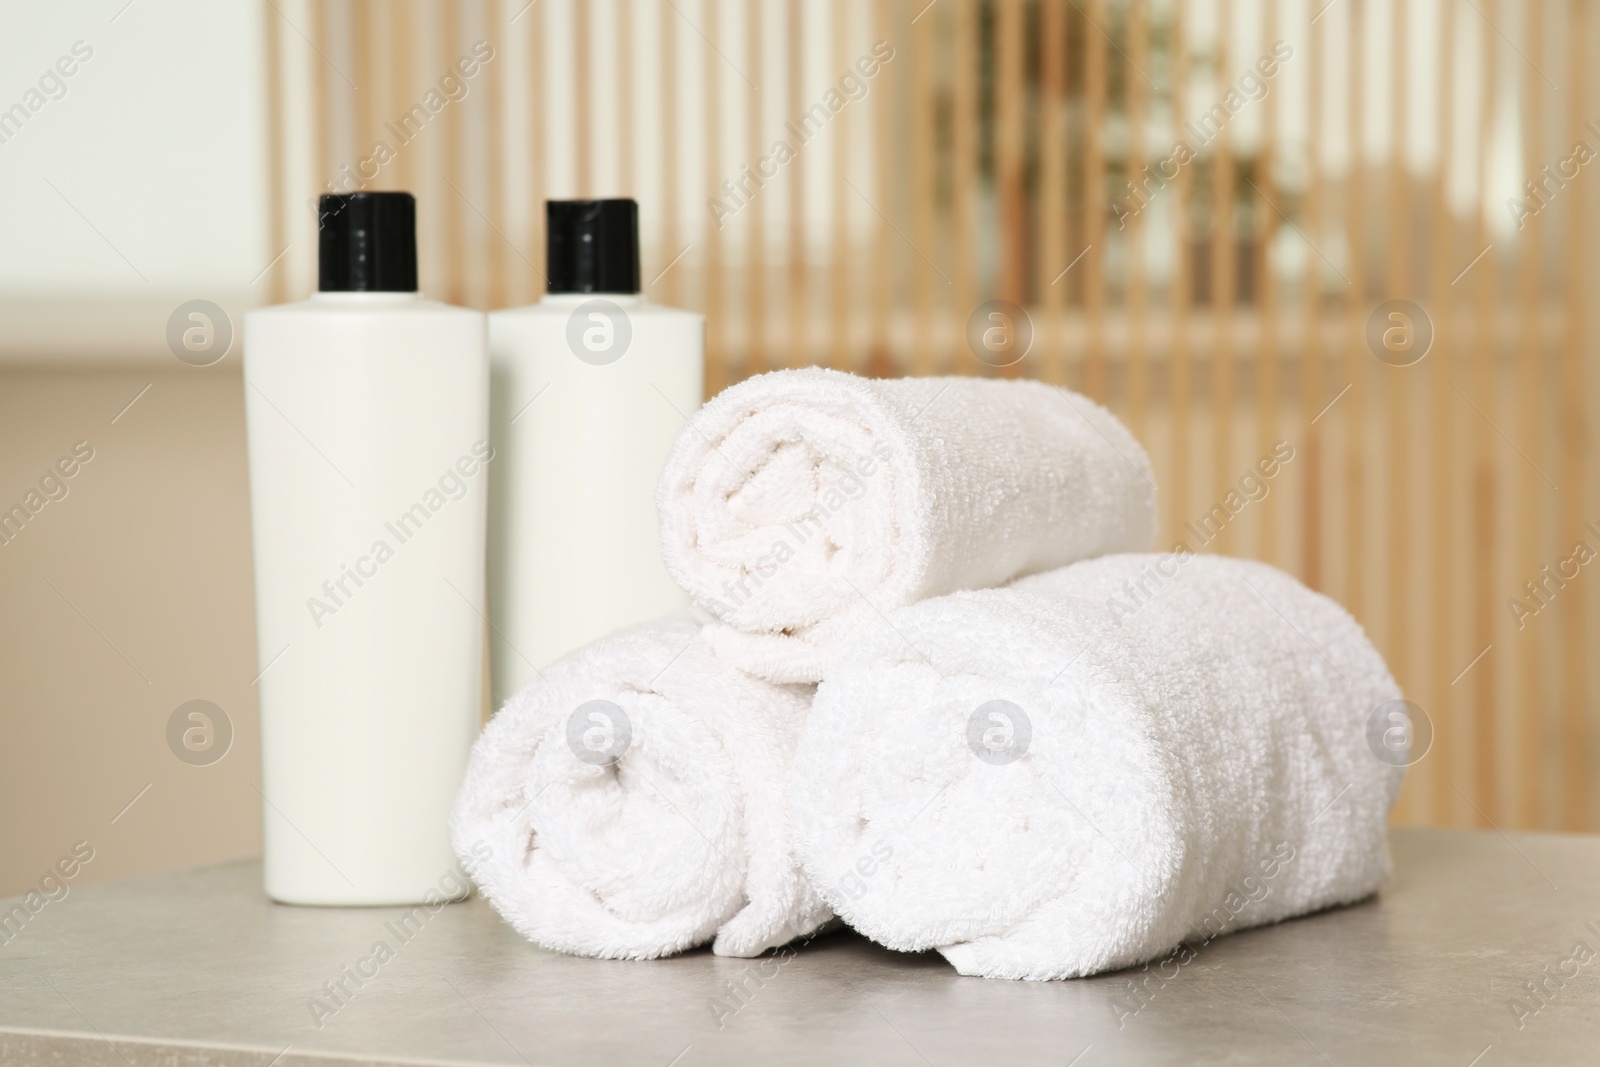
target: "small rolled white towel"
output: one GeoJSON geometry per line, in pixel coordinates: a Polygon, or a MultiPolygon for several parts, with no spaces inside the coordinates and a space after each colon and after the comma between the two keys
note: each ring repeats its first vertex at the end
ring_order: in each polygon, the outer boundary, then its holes
{"type": "Polygon", "coordinates": [[[1148,549],[1154,531],[1155,487],[1147,454],[1115,416],[1084,397],[1041,382],[952,377],[879,380],[811,367],[748,378],[712,399],[680,434],[663,472],[658,494],[663,554],[668,571],[693,598],[721,620],[707,636],[729,662],[774,681],[818,681],[830,654],[884,612],[953,590],[986,587],[1098,554],[1148,549]]]}
{"type": "Polygon", "coordinates": [[[897,611],[839,657],[819,691],[795,761],[794,829],[800,854],[819,892],[847,923],[892,949],[939,949],[962,974],[1031,979],[1075,977],[1139,963],[1208,937],[1363,898],[1378,890],[1390,870],[1384,825],[1404,772],[1368,749],[1367,725],[1375,710],[1401,695],[1386,666],[1353,618],[1336,604],[1265,564],[1189,554],[1108,556],[1021,580],[1004,589],[957,593],[897,611]]]}
{"type": "Polygon", "coordinates": [[[787,773],[813,688],[770,684],[718,663],[699,636],[705,620],[685,611],[595,641],[553,663],[497,713],[477,741],[451,818],[451,843],[489,901],[524,936],[550,949],[592,957],[642,959],[667,955],[713,940],[717,954],[750,957],[806,934],[832,917],[798,869],[787,827],[787,773]]]}

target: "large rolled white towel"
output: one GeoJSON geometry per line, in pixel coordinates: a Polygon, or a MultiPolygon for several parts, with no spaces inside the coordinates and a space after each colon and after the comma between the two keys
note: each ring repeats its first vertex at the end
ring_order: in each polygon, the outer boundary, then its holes
{"type": "Polygon", "coordinates": [[[655,958],[711,941],[719,955],[752,956],[810,932],[832,917],[800,872],[787,827],[787,772],[813,688],[769,684],[719,663],[699,636],[705,620],[686,611],[600,639],[554,662],[494,716],[477,742],[451,819],[452,844],[490,903],[523,935],[554,951],[605,958],[655,958]]]}
{"type": "Polygon", "coordinates": [[[1402,759],[1379,759],[1367,738],[1374,712],[1401,695],[1382,659],[1347,611],[1273,568],[1256,563],[1187,554],[1109,556],[1021,580],[1004,589],[957,593],[897,611],[838,658],[819,691],[795,761],[794,828],[800,854],[821,895],[852,927],[894,949],[939,949],[962,974],[1034,979],[1075,977],[1138,963],[1216,935],[1363,898],[1377,890],[1390,871],[1384,823],[1403,779],[1402,759]]]}
{"type": "Polygon", "coordinates": [[[658,494],[663,554],[668,571],[693,598],[722,621],[707,634],[721,655],[747,670],[776,681],[817,681],[832,652],[884,612],[953,590],[985,587],[1103,553],[1147,550],[1154,534],[1155,489],[1148,456],[1115,416],[1090,400],[1045,383],[957,377],[880,380],[813,368],[773,372],[746,380],[714,397],[680,434],[664,470],[658,494]]]}

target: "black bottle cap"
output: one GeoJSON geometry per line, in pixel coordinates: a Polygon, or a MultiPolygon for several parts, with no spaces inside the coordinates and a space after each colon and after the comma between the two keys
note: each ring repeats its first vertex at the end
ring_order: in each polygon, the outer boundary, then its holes
{"type": "Polygon", "coordinates": [[[640,276],[637,203],[631,199],[547,201],[547,290],[551,293],[585,293],[590,292],[632,294],[640,292],[640,276]]]}
{"type": "Polygon", "coordinates": [[[415,292],[417,288],[417,264],[414,196],[405,192],[360,192],[320,196],[319,208],[319,291],[374,291],[415,292]]]}

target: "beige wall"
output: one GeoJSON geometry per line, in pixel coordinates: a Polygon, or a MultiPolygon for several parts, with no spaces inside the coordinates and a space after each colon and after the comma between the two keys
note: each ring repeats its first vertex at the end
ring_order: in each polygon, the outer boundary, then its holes
{"type": "Polygon", "coordinates": [[[67,482],[67,496],[48,503],[0,553],[0,811],[0,897],[22,893],[82,839],[95,853],[73,884],[253,855],[260,850],[258,742],[243,403],[237,359],[213,367],[121,371],[0,369],[0,510],[21,502],[51,466],[81,440],[93,447],[94,457],[67,482]],[[166,742],[167,721],[177,706],[197,697],[219,704],[233,723],[234,739],[225,757],[208,766],[191,766],[176,758],[166,742]]]}
{"type": "Polygon", "coordinates": [[[189,368],[172,357],[164,338],[168,316],[185,301],[204,297],[236,312],[269,299],[262,269],[282,248],[269,244],[264,21],[304,18],[301,1],[164,0],[158,4],[8,4],[0,44],[0,68],[11,74],[5,107],[71,50],[77,69],[3,146],[0,193],[8,207],[0,257],[0,514],[21,502],[49,468],[81,439],[95,456],[0,554],[0,896],[23,892],[81,840],[95,849],[75,883],[255,854],[260,846],[253,635],[242,400],[237,351],[210,369],[189,368]],[[211,767],[186,766],[166,748],[165,723],[177,705],[200,697],[223,707],[236,727],[231,751],[211,767]]]}

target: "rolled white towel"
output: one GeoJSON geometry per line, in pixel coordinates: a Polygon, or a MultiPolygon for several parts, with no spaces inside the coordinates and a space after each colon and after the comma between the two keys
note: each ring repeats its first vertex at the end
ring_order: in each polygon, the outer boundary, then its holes
{"type": "Polygon", "coordinates": [[[684,611],[598,640],[554,662],[494,716],[477,742],[451,819],[452,844],[486,897],[520,933],[549,949],[603,958],[655,958],[713,940],[717,954],[749,957],[808,933],[832,917],[805,880],[791,848],[786,819],[787,771],[813,688],[770,684],[718,663],[699,636],[704,620],[684,611]]]}
{"type": "Polygon", "coordinates": [[[1366,732],[1377,708],[1400,697],[1396,683],[1357,623],[1338,605],[1265,564],[1189,554],[1108,556],[1021,580],[1004,589],[957,593],[897,611],[838,658],[819,691],[794,764],[794,831],[802,860],[823,898],[853,927],[893,949],[939,949],[962,974],[1035,980],[1081,976],[1151,960],[1181,944],[1363,898],[1379,889],[1390,869],[1384,825],[1404,771],[1370,751],[1366,732]]]}
{"type": "Polygon", "coordinates": [[[681,433],[664,469],[658,494],[663,554],[668,571],[693,598],[722,621],[707,634],[721,655],[747,670],[776,681],[818,681],[830,653],[886,611],[954,590],[986,587],[1098,554],[1148,549],[1154,532],[1155,490],[1148,456],[1115,416],[1089,400],[1045,383],[957,377],[880,380],[813,368],[773,372],[746,380],[714,397],[681,433]]]}

